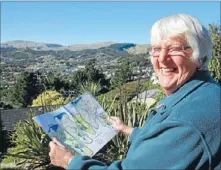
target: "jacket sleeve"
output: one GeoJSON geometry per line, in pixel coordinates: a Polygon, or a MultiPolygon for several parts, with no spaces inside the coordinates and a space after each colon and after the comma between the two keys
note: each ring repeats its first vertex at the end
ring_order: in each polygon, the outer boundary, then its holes
{"type": "Polygon", "coordinates": [[[91,157],[82,156],[74,158],[73,159],[68,166],[69,170],[76,169],[89,170],[98,169],[102,170],[115,169],[195,169],[200,167],[196,167],[203,154],[204,148],[202,138],[198,131],[189,125],[184,123],[175,121],[176,122],[159,123],[149,130],[145,129],[145,130],[140,131],[138,136],[136,136],[137,140],[133,141],[126,158],[123,160],[119,160],[114,162],[109,166],[108,166],[101,162],[90,158],[91,157]]]}
{"type": "Polygon", "coordinates": [[[140,129],[141,128],[135,127],[132,132],[132,133],[129,138],[129,141],[131,144],[133,140],[136,139],[137,136],[140,131],[140,129]]]}

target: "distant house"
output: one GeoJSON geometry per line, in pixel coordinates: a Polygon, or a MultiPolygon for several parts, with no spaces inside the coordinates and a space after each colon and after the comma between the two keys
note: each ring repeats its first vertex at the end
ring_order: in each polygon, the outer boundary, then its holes
{"type": "Polygon", "coordinates": [[[148,90],[141,93],[137,95],[139,96],[137,96],[132,99],[136,100],[137,98],[141,99],[150,98],[156,98],[157,94],[158,96],[159,89],[150,89],[152,90],[148,90]]]}
{"type": "Polygon", "coordinates": [[[77,68],[80,69],[85,69],[85,65],[78,65],[77,68]]]}
{"type": "Polygon", "coordinates": [[[148,90],[143,92],[139,94],[137,94],[139,95],[135,97],[130,101],[133,102],[137,102],[137,101],[142,103],[146,103],[148,107],[149,107],[155,103],[156,102],[156,98],[159,92],[159,89],[150,89],[152,90],[148,90]]]}

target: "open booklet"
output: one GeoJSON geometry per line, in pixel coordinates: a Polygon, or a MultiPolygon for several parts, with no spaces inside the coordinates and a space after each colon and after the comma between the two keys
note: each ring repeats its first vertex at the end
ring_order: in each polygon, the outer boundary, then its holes
{"type": "Polygon", "coordinates": [[[107,120],[108,115],[100,105],[90,93],[85,93],[87,94],[82,95],[75,100],[54,111],[50,112],[37,116],[33,117],[34,121],[36,121],[49,136],[51,138],[55,138],[61,142],[64,146],[72,151],[77,155],[83,155],[92,156],[98,152],[101,148],[117,134],[117,132],[107,120]]]}

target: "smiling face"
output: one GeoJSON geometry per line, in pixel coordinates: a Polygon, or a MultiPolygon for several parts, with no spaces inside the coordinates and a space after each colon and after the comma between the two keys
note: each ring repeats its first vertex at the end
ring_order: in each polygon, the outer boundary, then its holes
{"type": "Polygon", "coordinates": [[[170,39],[166,38],[162,39],[158,43],[154,45],[154,51],[152,51],[153,55],[152,59],[152,63],[155,71],[159,79],[160,84],[161,86],[164,90],[167,96],[170,95],[186,82],[196,71],[197,66],[190,58],[193,52],[191,48],[185,48],[187,44],[185,40],[177,37],[177,38],[170,39]]]}

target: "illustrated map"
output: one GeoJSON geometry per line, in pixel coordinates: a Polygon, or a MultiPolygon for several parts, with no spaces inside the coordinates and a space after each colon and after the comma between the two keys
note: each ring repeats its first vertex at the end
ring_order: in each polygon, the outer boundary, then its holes
{"type": "Polygon", "coordinates": [[[44,131],[48,134],[51,139],[55,138],[63,144],[67,148],[69,149],[77,155],[82,155],[93,156],[109,141],[117,134],[117,131],[113,128],[111,123],[107,119],[108,115],[107,114],[97,101],[90,93],[85,93],[87,94],[82,95],[75,100],[54,111],[50,112],[38,116],[32,117],[44,131]]]}

